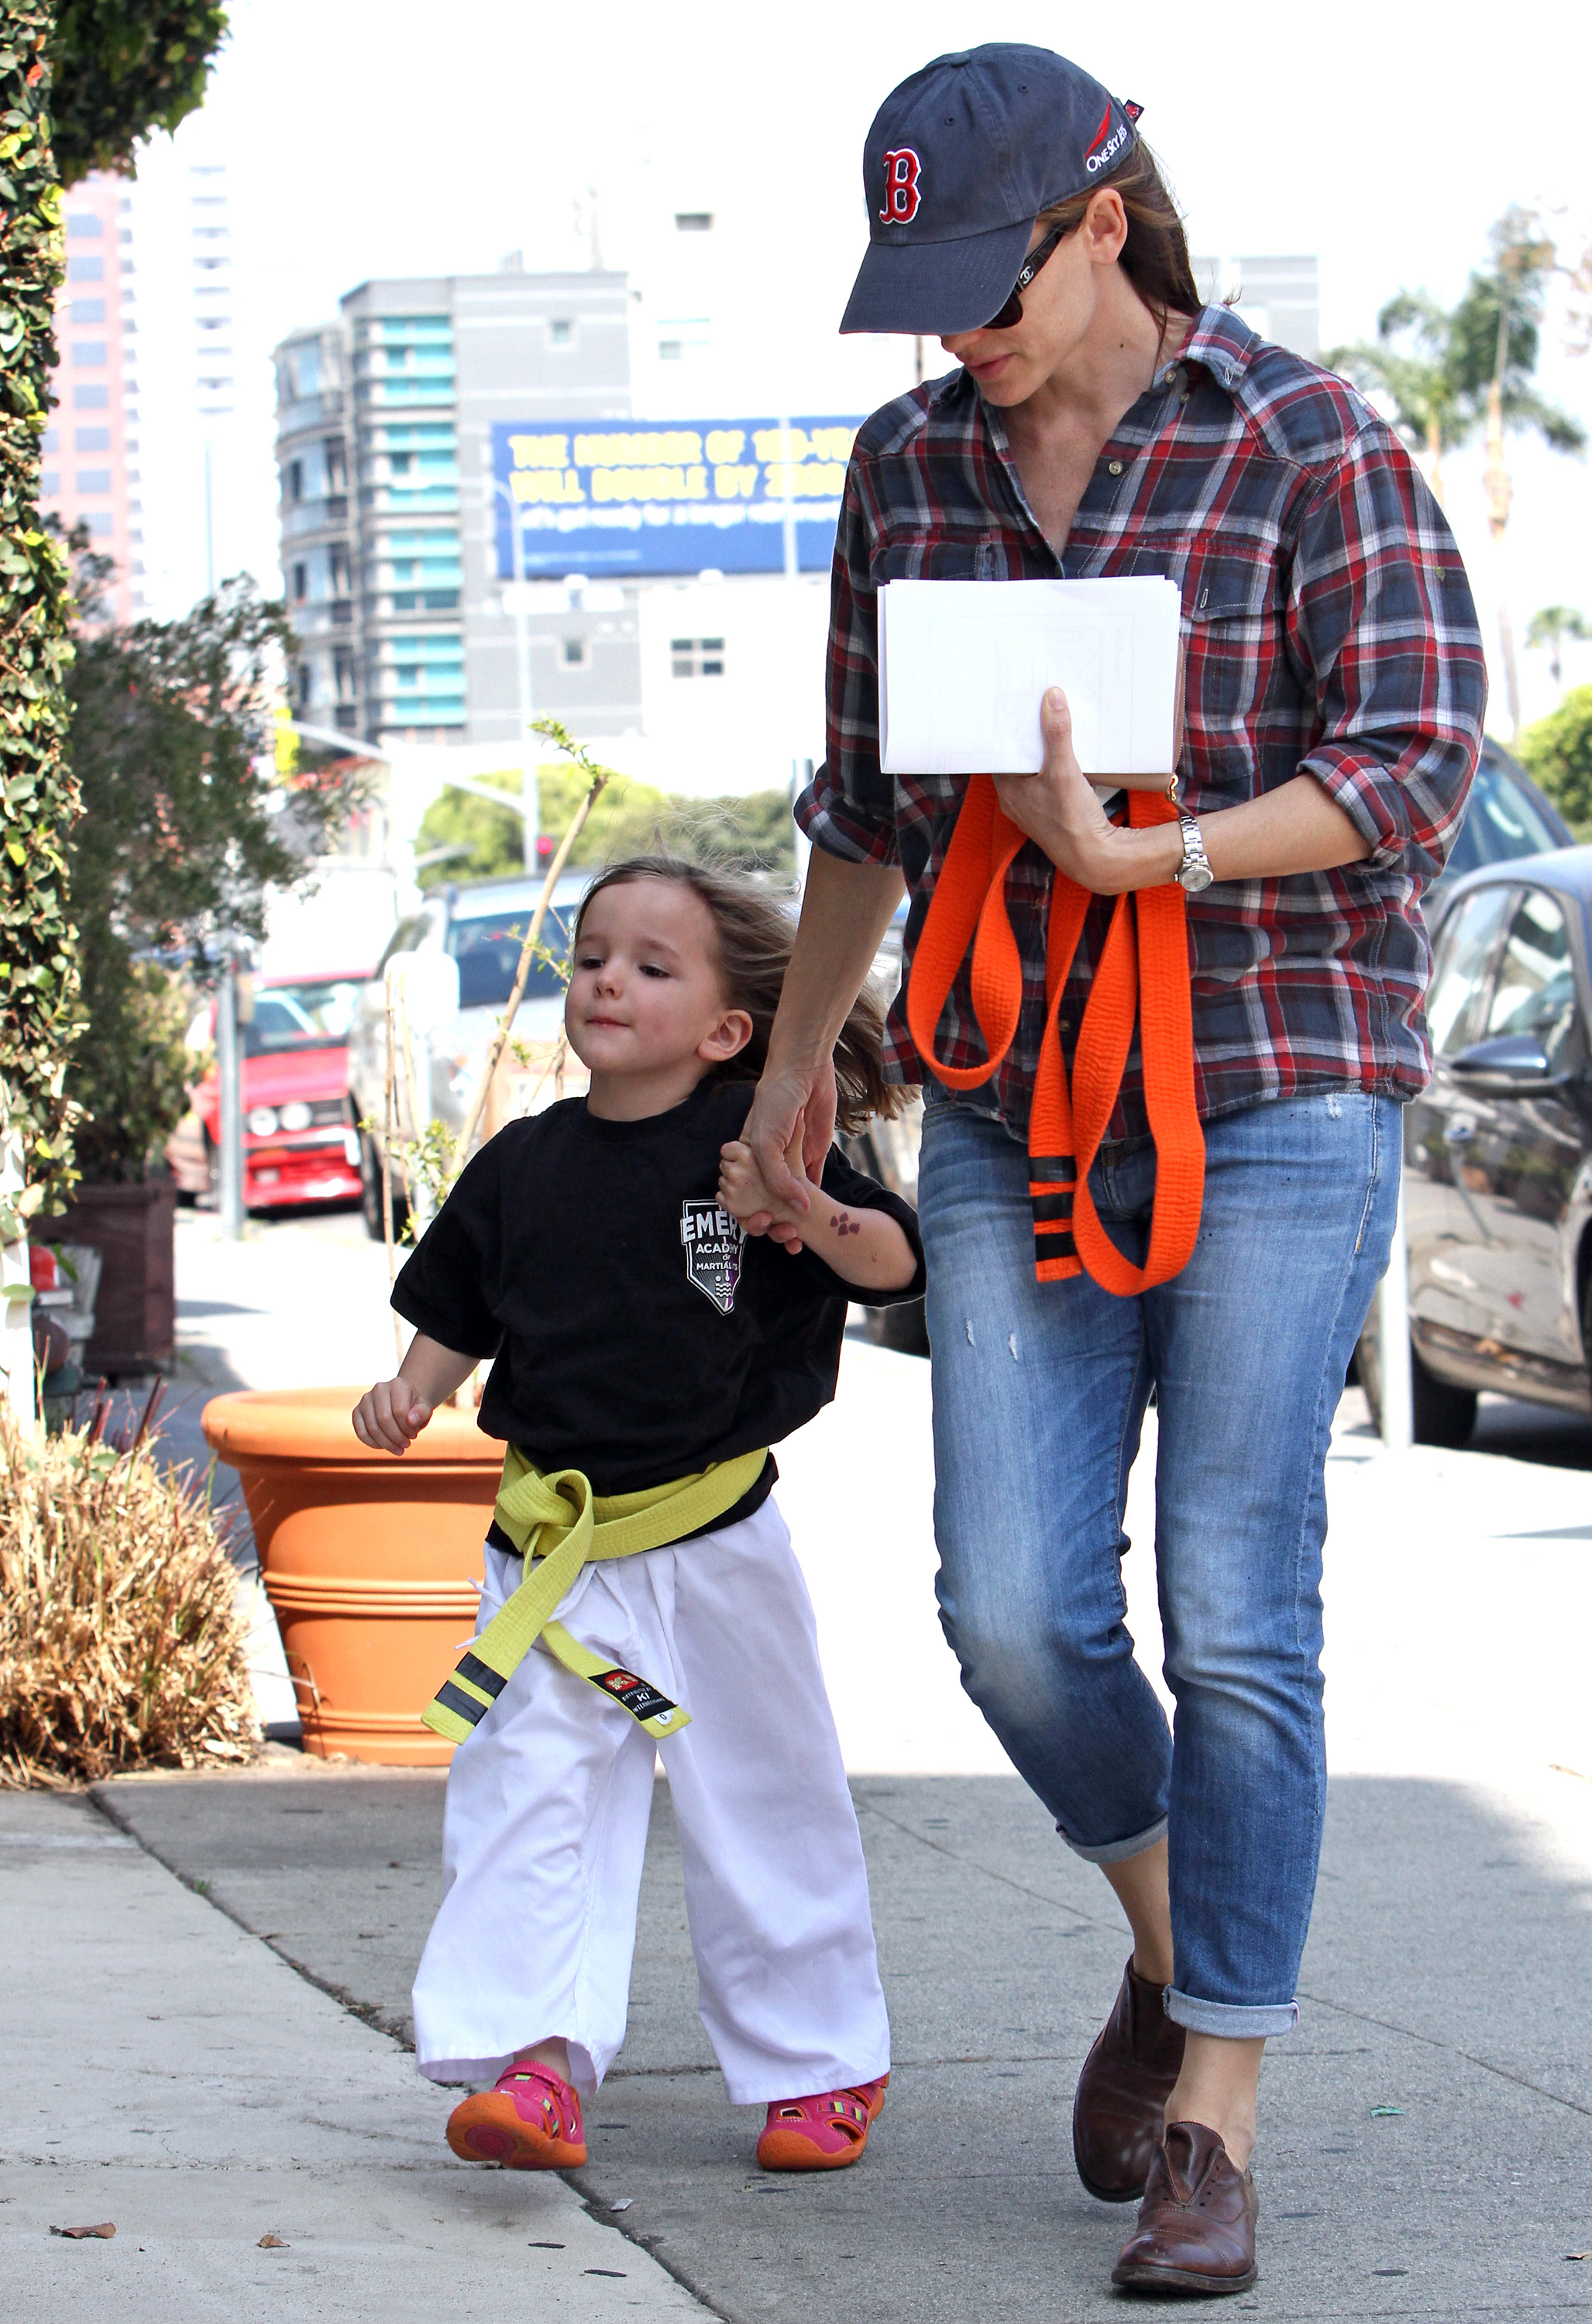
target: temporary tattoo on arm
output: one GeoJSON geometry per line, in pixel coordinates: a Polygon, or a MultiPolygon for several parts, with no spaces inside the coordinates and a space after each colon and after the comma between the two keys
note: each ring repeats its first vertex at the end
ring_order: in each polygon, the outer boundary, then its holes
{"type": "Polygon", "coordinates": [[[851,1222],[846,1213],[842,1211],[832,1222],[833,1230],[842,1237],[849,1234],[860,1234],[861,1231],[860,1222],[851,1222]]]}

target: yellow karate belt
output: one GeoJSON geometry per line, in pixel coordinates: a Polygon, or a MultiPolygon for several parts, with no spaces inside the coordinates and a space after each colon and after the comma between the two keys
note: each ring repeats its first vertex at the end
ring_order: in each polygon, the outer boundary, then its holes
{"type": "Polygon", "coordinates": [[[494,1517],[525,1559],[524,1577],[422,1714],[422,1723],[454,1744],[465,1741],[538,1638],[559,1663],[620,1704],[649,1733],[661,1740],[689,1724],[689,1714],[640,1675],[604,1661],[550,1618],[585,1564],[666,1546],[712,1525],[752,1490],[768,1460],[767,1450],[759,1450],[652,1489],[597,1498],[586,1475],[575,1468],[543,1475],[512,1445],[506,1452],[494,1517]]]}

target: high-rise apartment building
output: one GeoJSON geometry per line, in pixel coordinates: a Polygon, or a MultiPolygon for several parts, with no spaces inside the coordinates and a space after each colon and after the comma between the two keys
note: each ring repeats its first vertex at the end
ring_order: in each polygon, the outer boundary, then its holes
{"type": "MultiPolygon", "coordinates": [[[[521,687],[513,602],[498,573],[492,424],[536,412],[605,419],[630,412],[627,280],[613,272],[526,274],[511,263],[494,275],[372,281],[346,295],[337,321],[291,334],[276,351],[281,564],[298,647],[292,696],[300,719],[369,740],[518,743],[521,687]]],[[[634,589],[583,590],[576,583],[528,592],[527,680],[534,711],[566,718],[593,736],[640,728],[640,656],[634,589]]]]}
{"type": "Polygon", "coordinates": [[[271,504],[270,399],[262,366],[238,359],[252,333],[237,305],[241,289],[228,159],[202,114],[170,141],[161,141],[141,156],[139,177],[126,188],[138,272],[144,586],[152,611],[162,619],[179,617],[233,575],[250,569],[266,595],[274,595],[272,528],[259,518],[271,504]]]}
{"type": "Polygon", "coordinates": [[[139,466],[136,288],[126,181],[100,172],[74,186],[65,196],[66,279],[57,295],[54,325],[60,359],[51,384],[55,402],[43,439],[41,508],[57,514],[66,530],[84,526],[93,549],[114,563],[105,599],[112,617],[124,622],[145,610],[139,466]]]}

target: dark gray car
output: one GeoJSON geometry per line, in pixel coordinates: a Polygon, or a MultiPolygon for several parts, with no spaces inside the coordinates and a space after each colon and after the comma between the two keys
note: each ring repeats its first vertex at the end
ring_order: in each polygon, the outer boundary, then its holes
{"type": "MultiPolygon", "coordinates": [[[[1592,1413],[1592,846],[1489,864],[1455,885],[1438,928],[1427,1013],[1434,1051],[1433,1081],[1405,1113],[1403,1167],[1417,1440],[1458,1446],[1468,1438],[1482,1388],[1592,1413]]],[[[1379,1405],[1380,1370],[1375,1330],[1361,1339],[1359,1372],[1375,1413],[1379,1405]]]]}

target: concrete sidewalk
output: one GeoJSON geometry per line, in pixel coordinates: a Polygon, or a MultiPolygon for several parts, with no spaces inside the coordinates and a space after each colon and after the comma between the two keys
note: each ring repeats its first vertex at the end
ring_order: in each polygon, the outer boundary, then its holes
{"type": "MultiPolygon", "coordinates": [[[[1103,1883],[1061,1846],[1034,1799],[1011,1777],[892,1777],[857,1780],[897,2059],[890,2101],[860,2167],[823,2179],[764,2179],[752,2160],[758,2115],[728,2107],[698,2022],[667,1786],[658,1784],[640,1919],[630,2040],[591,2115],[592,2163],[575,2186],[455,2166],[440,2140],[450,2096],[420,2081],[401,2050],[410,1976],[438,1892],[439,1775],[288,1765],[287,1754],[257,1774],[121,1780],[85,1802],[0,1802],[0,1933],[15,1971],[0,2010],[22,2094],[0,2181],[0,2273],[25,2324],[56,2324],[110,2293],[131,2319],[308,2312],[409,2324],[533,2292],[595,2319],[639,2298],[669,2314],[707,2311],[737,2324],[876,2310],[928,2324],[1105,2319],[1118,2305],[1108,2272],[1132,2214],[1091,2202],[1072,2174],[1067,2119],[1078,2064],[1109,2000],[1127,1947],[1103,1883]],[[113,2218],[120,2232],[106,2247],[58,2243],[47,2227],[113,2218]],[[267,2230],[284,2236],[291,2254],[257,2250],[267,2230]],[[119,1825],[162,1860],[115,1844],[119,1825]]],[[[1592,2030],[1586,2009],[1592,1785],[1546,1774],[1533,1799],[1418,1778],[1336,1781],[1298,2034],[1273,2046],[1262,2095],[1262,2282],[1236,2310],[1282,2319],[1404,2315],[1465,2321],[1591,2308],[1592,2197],[1592,2030]]]]}
{"type": "Polygon", "coordinates": [[[456,2163],[437,2138],[437,2104],[394,2043],[327,1997],[128,1840],[83,1799],[0,1794],[0,2041],[5,2055],[4,2151],[0,2158],[0,2310],[14,2324],[68,2324],[113,2315],[123,2324],[266,2324],[289,2316],[335,2319],[341,2324],[410,2324],[515,2308],[595,2324],[640,2310],[682,2320],[704,2311],[635,2245],[621,2239],[557,2177],[476,2172],[456,2163]],[[50,2230],[109,2221],[115,2239],[69,2240],[50,2230]]]}

